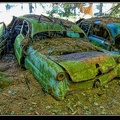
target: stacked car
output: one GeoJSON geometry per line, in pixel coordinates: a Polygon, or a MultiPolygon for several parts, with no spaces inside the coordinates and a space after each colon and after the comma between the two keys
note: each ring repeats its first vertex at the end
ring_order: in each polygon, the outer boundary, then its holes
{"type": "MultiPolygon", "coordinates": [[[[7,53],[11,50],[13,50],[16,57],[19,65],[24,68],[29,70],[35,78],[42,86],[45,91],[50,94],[54,97],[59,100],[63,100],[68,93],[73,90],[79,90],[96,88],[106,84],[111,81],[116,77],[120,77],[119,66],[120,59],[119,55],[112,54],[112,53],[106,50],[101,49],[101,48],[96,46],[89,42],[87,37],[84,31],[77,25],[67,20],[60,19],[56,18],[52,18],[42,15],[27,14],[29,15],[25,15],[18,17],[14,16],[12,21],[5,28],[6,30],[4,34],[1,34],[2,38],[0,40],[1,41],[0,45],[2,46],[2,41],[6,40],[9,41],[9,44],[3,44],[5,46],[10,49],[7,53]],[[8,36],[6,37],[6,33],[8,36]]],[[[1,57],[6,54],[5,53],[1,53],[1,57]]]]}
{"type": "Polygon", "coordinates": [[[89,41],[93,43],[93,44],[102,48],[110,51],[116,54],[120,54],[120,18],[110,17],[92,17],[94,18],[85,19],[81,19],[77,21],[76,22],[77,25],[85,32],[88,37],[89,41]]]}

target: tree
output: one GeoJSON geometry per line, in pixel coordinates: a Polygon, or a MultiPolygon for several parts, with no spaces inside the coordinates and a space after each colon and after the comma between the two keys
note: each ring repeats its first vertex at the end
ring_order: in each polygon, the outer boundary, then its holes
{"type": "Polygon", "coordinates": [[[103,3],[101,3],[97,5],[96,6],[99,11],[98,16],[102,16],[103,14],[103,3]]]}
{"type": "MultiPolygon", "coordinates": [[[[46,11],[48,15],[49,13],[49,16],[53,16],[55,13],[59,15],[64,17],[65,15],[67,17],[71,15],[75,16],[77,14],[76,11],[77,8],[80,8],[80,3],[51,3],[51,5],[52,9],[47,11],[46,11]]],[[[44,6],[45,5],[41,4],[44,9],[43,5],[44,6]]]]}
{"type": "Polygon", "coordinates": [[[21,3],[21,10],[23,10],[23,3],[21,3]]]}
{"type": "Polygon", "coordinates": [[[29,3],[29,13],[32,13],[32,9],[34,8],[32,5],[32,3],[29,3]]]}
{"type": "Polygon", "coordinates": [[[50,16],[54,16],[55,13],[59,15],[61,17],[65,17],[74,16],[74,17],[78,14],[82,13],[81,8],[82,6],[85,10],[86,8],[87,10],[87,13],[86,12],[83,14],[89,14],[93,17],[93,13],[92,8],[93,3],[56,3],[51,3],[51,8],[53,9],[49,10],[46,10],[43,6],[45,5],[43,4],[40,5],[45,9],[47,14],[50,16]],[[86,4],[90,5],[89,6],[88,8],[86,6],[86,4]],[[77,13],[77,10],[79,10],[79,13],[77,13]]]}
{"type": "Polygon", "coordinates": [[[99,13],[101,17],[102,13],[103,3],[100,3],[100,6],[99,13]]]}
{"type": "Polygon", "coordinates": [[[113,3],[113,4],[112,8],[108,11],[110,11],[109,16],[118,17],[120,17],[120,3],[113,3]]]}
{"type": "Polygon", "coordinates": [[[6,7],[6,11],[10,10],[11,7],[7,2],[6,7]]]}
{"type": "Polygon", "coordinates": [[[35,10],[37,7],[36,2],[35,4],[35,10]]]}

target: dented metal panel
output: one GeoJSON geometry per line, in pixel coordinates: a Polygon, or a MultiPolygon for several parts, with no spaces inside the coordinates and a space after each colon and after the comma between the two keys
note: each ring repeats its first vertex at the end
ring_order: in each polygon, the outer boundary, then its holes
{"type": "Polygon", "coordinates": [[[16,57],[18,61],[19,66],[21,63],[21,59],[23,55],[22,49],[20,43],[21,45],[21,41],[25,38],[20,34],[16,37],[16,39],[14,43],[14,48],[17,48],[15,49],[14,49],[16,57]]]}
{"type": "Polygon", "coordinates": [[[52,61],[44,55],[43,55],[39,52],[38,51],[33,49],[34,48],[29,47],[28,51],[26,52],[30,55],[25,58],[25,66],[28,70],[32,71],[31,72],[38,81],[41,85],[42,83],[43,88],[48,92],[58,99],[64,99],[64,97],[69,89],[69,84],[67,80],[68,79],[66,75],[65,78],[61,81],[57,80],[57,74],[61,73],[62,72],[64,73],[65,72],[59,65],[52,61]]]}
{"type": "Polygon", "coordinates": [[[106,54],[105,54],[98,52],[93,52],[89,58],[87,54],[87,51],[86,53],[82,54],[84,53],[78,53],[77,55],[77,59],[76,59],[74,54],[75,53],[71,54],[71,56],[75,58],[74,59],[70,59],[70,55],[68,57],[68,59],[66,55],[67,60],[65,60],[65,58],[61,56],[56,59],[56,60],[60,65],[66,69],[70,76],[72,81],[74,82],[78,82],[88,80],[95,78],[98,74],[100,71],[102,75],[103,74],[108,72],[115,68],[116,62],[113,57],[106,54]],[[88,57],[86,57],[87,58],[83,57],[83,55],[88,57]],[[83,58],[85,59],[82,59],[83,58]]]}

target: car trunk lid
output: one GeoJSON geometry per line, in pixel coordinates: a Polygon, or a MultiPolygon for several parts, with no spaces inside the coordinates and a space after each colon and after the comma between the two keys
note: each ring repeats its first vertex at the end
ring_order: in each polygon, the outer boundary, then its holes
{"type": "Polygon", "coordinates": [[[74,82],[79,82],[88,80],[93,79],[97,76],[108,72],[112,70],[113,69],[114,69],[116,63],[115,62],[114,58],[111,56],[102,52],[81,52],[77,53],[74,53],[66,55],[56,56],[50,56],[50,60],[51,59],[55,61],[60,65],[67,71],[70,76],[71,80],[74,82]]]}

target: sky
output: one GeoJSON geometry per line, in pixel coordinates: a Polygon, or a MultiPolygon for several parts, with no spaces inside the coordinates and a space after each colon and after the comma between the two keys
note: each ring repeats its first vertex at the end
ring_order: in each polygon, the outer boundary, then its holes
{"type": "MultiPolygon", "coordinates": [[[[23,10],[21,10],[21,3],[16,2],[18,3],[10,3],[12,2],[9,3],[7,4],[14,5],[14,7],[13,7],[9,10],[7,12],[5,6],[7,3],[0,3],[0,22],[4,21],[4,22],[8,24],[12,19],[13,14],[15,16],[19,16],[24,14],[28,14],[29,12],[29,10],[28,3],[26,2],[23,3],[23,10]]],[[[37,15],[44,14],[45,16],[44,9],[41,7],[40,7],[39,3],[36,3],[37,7],[36,11],[34,8],[33,10],[33,14],[39,14],[37,15]]],[[[103,6],[103,12],[107,12],[111,6],[113,4],[111,3],[104,3],[103,6]]],[[[93,6],[93,13],[100,12],[96,9],[96,5],[100,3],[94,3],[93,6]]],[[[51,9],[49,3],[44,3],[47,7],[48,5],[47,10],[50,10],[51,9]]],[[[85,17],[88,18],[92,16],[87,15],[83,17],[85,17]]],[[[82,16],[78,16],[78,18],[80,17],[82,16]]],[[[79,10],[78,11],[79,13],[79,10]]]]}

